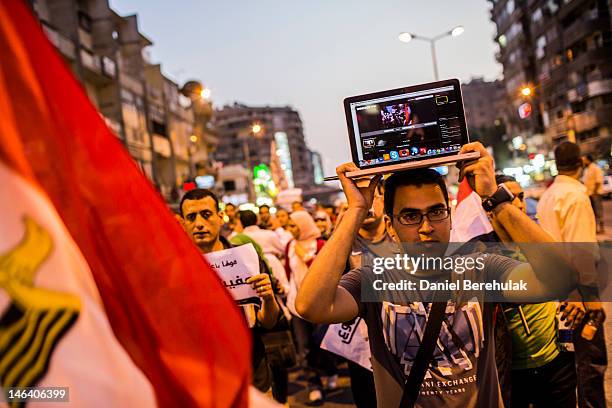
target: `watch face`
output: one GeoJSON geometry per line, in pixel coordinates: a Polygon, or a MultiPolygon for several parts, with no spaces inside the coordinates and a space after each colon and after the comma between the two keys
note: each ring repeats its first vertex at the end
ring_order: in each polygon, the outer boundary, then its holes
{"type": "Polygon", "coordinates": [[[483,202],[483,208],[487,211],[491,211],[498,205],[504,202],[511,202],[514,198],[514,196],[504,184],[500,184],[497,191],[490,197],[486,198],[483,202]]]}

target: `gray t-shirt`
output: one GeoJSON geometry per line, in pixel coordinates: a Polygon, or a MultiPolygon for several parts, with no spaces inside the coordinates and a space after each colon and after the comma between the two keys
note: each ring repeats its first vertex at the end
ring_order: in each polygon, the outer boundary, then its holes
{"type": "MultiPolygon", "coordinates": [[[[416,406],[424,408],[444,406],[453,407],[503,407],[499,386],[495,361],[495,348],[493,332],[493,304],[483,302],[484,293],[461,293],[448,303],[437,346],[431,363],[422,385],[416,406]]],[[[430,303],[412,302],[405,304],[397,304],[389,302],[361,302],[362,273],[371,273],[365,265],[345,273],[339,284],[350,292],[359,306],[360,315],[367,322],[378,405],[382,408],[398,408],[404,386],[419,347],[429,312],[430,303]]],[[[452,273],[450,279],[457,281],[464,279],[482,280],[492,276],[499,277],[519,265],[518,261],[498,255],[488,255],[481,273],[476,270],[461,274],[452,273]]]]}

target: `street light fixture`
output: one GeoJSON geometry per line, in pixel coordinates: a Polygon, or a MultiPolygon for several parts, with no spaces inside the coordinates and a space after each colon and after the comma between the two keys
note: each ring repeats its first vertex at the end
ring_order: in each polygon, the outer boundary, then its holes
{"type": "Polygon", "coordinates": [[[209,100],[211,96],[211,92],[210,88],[203,87],[200,92],[200,96],[202,99],[209,100]]]}
{"type": "MultiPolygon", "coordinates": [[[[254,122],[249,127],[245,127],[242,132],[240,132],[243,144],[242,146],[243,150],[243,154],[245,161],[246,166],[248,170],[251,174],[252,169],[252,165],[250,156],[249,137],[252,136],[257,139],[264,134],[264,128],[260,123],[254,122]]],[[[255,199],[255,193],[253,187],[253,182],[252,175],[249,175],[248,190],[249,200],[254,201],[255,199]]]]}
{"type": "Polygon", "coordinates": [[[462,35],[465,30],[463,26],[459,25],[451,30],[451,36],[456,37],[462,35]]]}
{"type": "Polygon", "coordinates": [[[459,25],[450,30],[431,38],[418,35],[413,33],[405,32],[400,33],[398,36],[399,41],[407,43],[414,39],[429,42],[431,50],[433,67],[435,80],[438,81],[439,77],[437,63],[435,47],[435,42],[443,38],[450,36],[455,37],[459,36],[464,33],[465,30],[463,26],[459,25]]]}
{"type": "Polygon", "coordinates": [[[531,96],[533,91],[531,87],[529,86],[525,86],[520,89],[521,95],[522,95],[526,97],[531,96]]]}
{"type": "Polygon", "coordinates": [[[254,135],[258,135],[262,130],[262,128],[260,124],[255,123],[255,124],[252,125],[251,129],[254,135]]]}
{"type": "Polygon", "coordinates": [[[398,39],[402,42],[406,43],[410,42],[413,38],[413,35],[407,32],[403,32],[398,35],[398,39]]]}

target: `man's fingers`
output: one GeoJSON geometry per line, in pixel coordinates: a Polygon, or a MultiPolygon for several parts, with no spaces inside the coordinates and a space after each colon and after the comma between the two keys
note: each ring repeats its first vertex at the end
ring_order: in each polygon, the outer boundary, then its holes
{"type": "Polygon", "coordinates": [[[373,194],[379,183],[382,178],[382,175],[376,175],[371,179],[367,188],[367,191],[369,195],[373,195],[373,194]]]}
{"type": "Polygon", "coordinates": [[[267,278],[269,276],[266,274],[259,274],[248,278],[246,281],[246,283],[251,283],[258,282],[262,280],[267,278]]]}
{"type": "Polygon", "coordinates": [[[462,181],[465,176],[467,175],[474,174],[474,171],[478,169],[479,165],[476,161],[476,163],[465,165],[461,168],[459,177],[459,181],[462,181]]]}
{"type": "Polygon", "coordinates": [[[482,143],[478,142],[472,142],[462,146],[458,154],[462,154],[477,151],[481,153],[481,157],[484,155],[488,155],[488,152],[482,143]]]}
{"type": "Polygon", "coordinates": [[[579,316],[581,312],[579,308],[575,307],[573,307],[569,313],[567,317],[567,322],[571,324],[572,323],[576,320],[579,316]]]}
{"type": "Polygon", "coordinates": [[[336,172],[339,177],[345,177],[345,173],[347,172],[359,170],[359,168],[353,162],[349,162],[341,165],[336,168],[336,172]]]}
{"type": "Polygon", "coordinates": [[[574,306],[567,304],[563,307],[562,312],[560,318],[561,320],[565,320],[567,317],[569,313],[574,307],[574,306]]]}

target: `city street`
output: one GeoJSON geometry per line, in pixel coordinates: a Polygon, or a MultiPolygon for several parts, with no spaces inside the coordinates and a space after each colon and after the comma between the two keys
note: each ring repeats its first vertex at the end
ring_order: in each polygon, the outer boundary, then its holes
{"type": "Polygon", "coordinates": [[[355,2],[355,6],[332,1],[286,2],[189,2],[170,8],[161,0],[0,0],[0,393],[0,399],[12,406],[48,401],[78,406],[309,407],[404,406],[407,398],[422,406],[516,405],[574,406],[574,375],[579,381],[581,405],[612,405],[612,367],[603,374],[604,358],[612,364],[612,153],[612,0],[512,0],[355,2]],[[595,241],[589,200],[579,189],[599,193],[607,194],[595,241]],[[351,361],[376,369],[376,376],[356,370],[351,361]]]}

